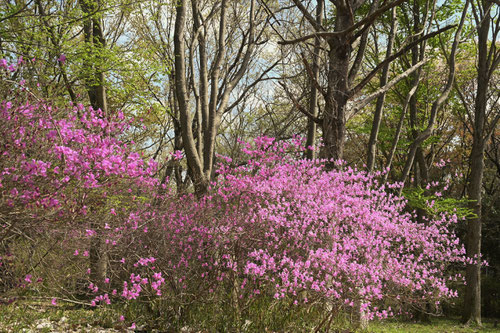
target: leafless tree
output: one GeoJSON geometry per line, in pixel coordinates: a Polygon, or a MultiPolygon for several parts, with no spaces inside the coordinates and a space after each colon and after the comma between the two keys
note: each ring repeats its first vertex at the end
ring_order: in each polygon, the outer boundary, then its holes
{"type": "MultiPolygon", "coordinates": [[[[314,38],[322,38],[327,45],[327,54],[328,63],[326,87],[320,90],[325,102],[324,108],[321,117],[314,117],[309,111],[306,115],[321,126],[324,147],[322,157],[337,159],[342,159],[345,139],[346,114],[348,102],[359,96],[365,86],[387,65],[423,41],[435,36],[453,27],[451,26],[445,27],[413,39],[394,52],[389,54],[369,72],[360,77],[360,69],[364,59],[369,31],[379,17],[393,8],[402,4],[406,0],[398,0],[382,4],[378,0],[374,0],[367,15],[356,21],[361,7],[367,2],[363,0],[357,1],[352,0],[344,1],[331,0],[335,14],[333,26],[333,31],[329,31],[324,25],[319,23],[305,4],[298,0],[292,0],[294,4],[313,28],[313,33],[293,39],[280,41],[282,45],[301,43],[314,38]]],[[[420,62],[389,82],[381,89],[358,103],[365,105],[394,86],[398,82],[422,66],[424,62],[420,62]]]]}
{"type": "MultiPolygon", "coordinates": [[[[226,0],[216,1],[207,1],[202,4],[199,0],[190,0],[190,7],[187,0],[182,0],[177,4],[174,33],[174,70],[175,94],[183,145],[186,154],[189,170],[197,194],[206,193],[213,172],[216,138],[222,115],[233,105],[229,103],[232,93],[245,94],[248,89],[244,88],[235,91],[241,80],[249,71],[257,47],[262,41],[263,33],[267,24],[266,13],[255,0],[231,2],[226,0]],[[193,24],[188,31],[186,23],[190,14],[189,22],[193,24]]],[[[255,84],[264,77],[277,62],[275,62],[271,67],[261,72],[255,80],[255,84]]]]}

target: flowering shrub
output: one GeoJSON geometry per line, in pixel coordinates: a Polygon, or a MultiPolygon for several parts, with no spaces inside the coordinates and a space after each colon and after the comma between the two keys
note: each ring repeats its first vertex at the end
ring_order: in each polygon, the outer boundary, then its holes
{"type": "MultiPolygon", "coordinates": [[[[118,219],[114,218],[113,211],[119,204],[122,210],[139,202],[138,198],[156,188],[158,181],[151,176],[156,172],[156,162],[145,163],[142,157],[119,140],[119,136],[129,125],[120,112],[110,119],[105,119],[99,110],[85,109],[82,104],[61,108],[53,107],[49,102],[39,99],[24,86],[25,81],[21,80],[18,86],[12,86],[8,99],[0,102],[0,180],[0,245],[2,249],[0,256],[0,265],[11,262],[14,256],[25,256],[16,274],[29,276],[50,253],[57,252],[55,267],[66,268],[65,254],[70,253],[75,257],[79,255],[95,261],[105,253],[104,247],[111,247],[117,241],[105,238],[106,230],[116,226],[118,219]],[[14,240],[29,241],[31,248],[44,247],[40,258],[26,251],[26,244],[21,245],[17,254],[13,253],[16,244],[14,240]],[[93,244],[92,238],[100,240],[93,244]]],[[[0,63],[0,73],[7,82],[11,72],[16,71],[13,66],[7,66],[5,60],[0,63]]],[[[10,268],[10,282],[2,278],[3,287],[19,285],[19,278],[14,278],[10,268]]],[[[21,281],[31,284],[21,276],[21,281]]],[[[2,274],[8,273],[2,268],[2,274]]]]}
{"type": "MultiPolygon", "coordinates": [[[[247,160],[235,166],[229,158],[221,158],[217,178],[207,195],[199,200],[191,194],[178,198],[167,192],[159,196],[155,177],[156,162],[147,163],[118,137],[129,126],[120,112],[113,119],[104,119],[98,110],[86,109],[81,104],[61,110],[33,97],[24,87],[0,104],[0,155],[0,208],[1,282],[5,290],[8,275],[12,286],[33,286],[41,277],[48,278],[56,272],[72,279],[58,277],[69,291],[74,291],[79,278],[84,281],[91,306],[124,302],[128,305],[145,304],[167,323],[187,323],[195,312],[207,312],[209,307],[224,322],[232,321],[238,327],[248,318],[263,320],[254,313],[259,303],[271,308],[287,308],[289,312],[315,308],[330,316],[346,311],[368,319],[383,318],[432,303],[437,306],[442,299],[457,296],[446,283],[459,277],[448,274],[450,264],[464,262],[464,251],[451,227],[458,220],[455,215],[439,214],[420,223],[404,210],[406,201],[389,193],[395,185],[378,183],[377,177],[339,164],[337,170],[326,170],[322,160],[305,160],[300,157],[305,149],[299,139],[281,143],[266,137],[256,138],[253,143],[241,143],[247,160]],[[46,260],[47,253],[53,253],[51,262],[46,260]],[[218,309],[230,309],[221,315],[218,309]],[[30,251],[24,247],[29,239],[30,251]]],[[[0,62],[4,76],[14,70],[0,62]]],[[[204,326],[212,326],[218,319],[209,318],[204,326]]],[[[183,159],[181,152],[174,152],[173,159],[183,159]]]]}
{"type": "Polygon", "coordinates": [[[450,232],[449,226],[457,221],[456,216],[442,216],[438,219],[419,224],[412,221],[412,215],[403,212],[405,202],[385,191],[386,185],[380,185],[374,177],[350,168],[346,168],[325,172],[321,163],[283,156],[282,151],[289,149],[288,145],[273,144],[271,139],[257,140],[254,149],[247,145],[246,152],[252,157],[248,165],[231,170],[224,169],[226,193],[251,193],[260,198],[249,219],[250,223],[245,229],[251,228],[255,221],[263,223],[261,246],[251,245],[243,270],[253,278],[262,278],[273,281],[275,288],[274,298],[281,298],[288,294],[296,296],[299,291],[306,290],[332,304],[333,308],[359,306],[368,318],[378,317],[383,318],[393,314],[390,307],[384,306],[389,300],[399,309],[402,304],[418,305],[456,295],[446,287],[445,267],[451,262],[463,262],[463,250],[457,237],[450,232]]]}
{"type": "Polygon", "coordinates": [[[437,218],[420,223],[414,222],[412,215],[404,212],[405,200],[388,193],[388,189],[396,185],[379,184],[376,177],[347,167],[326,171],[323,162],[300,159],[303,148],[299,139],[289,143],[275,143],[272,138],[256,138],[253,144],[244,144],[243,151],[249,158],[243,166],[234,166],[229,158],[219,166],[217,180],[212,186],[211,193],[199,201],[188,195],[162,207],[149,225],[154,232],[143,239],[144,248],[134,250],[157,258],[145,275],[132,275],[124,288],[123,295],[129,299],[138,297],[148,280],[158,286],[157,279],[151,279],[153,272],[162,273],[160,291],[164,299],[171,297],[170,303],[183,296],[185,302],[229,302],[237,319],[250,315],[247,309],[264,297],[275,303],[285,302],[297,307],[318,306],[334,314],[340,311],[361,314],[365,319],[384,318],[398,314],[411,308],[421,308],[431,303],[438,307],[441,300],[457,296],[457,292],[448,288],[447,283],[460,277],[446,273],[451,263],[464,263],[464,250],[451,228],[457,221],[457,216],[442,214],[437,218]]]}

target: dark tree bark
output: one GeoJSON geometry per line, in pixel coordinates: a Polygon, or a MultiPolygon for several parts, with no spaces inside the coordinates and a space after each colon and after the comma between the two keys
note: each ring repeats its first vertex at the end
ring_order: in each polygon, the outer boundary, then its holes
{"type": "MultiPolygon", "coordinates": [[[[352,47],[350,41],[352,34],[349,33],[328,39],[329,50],[328,55],[328,85],[326,94],[322,128],[324,148],[321,154],[324,158],[342,159],[345,139],[345,116],[349,93],[348,79],[351,54],[352,47]]],[[[348,8],[342,6],[337,8],[337,15],[335,27],[335,31],[344,31],[354,24],[349,13],[348,8]]]]}
{"type": "MultiPolygon", "coordinates": [[[[85,70],[89,71],[85,75],[86,86],[91,106],[95,110],[99,109],[103,112],[103,116],[107,118],[108,114],[107,100],[104,74],[102,67],[104,60],[102,56],[102,51],[106,46],[101,19],[96,14],[99,5],[98,0],[78,0],[83,13],[87,17],[83,22],[84,39],[90,54],[97,54],[96,58],[99,59],[94,63],[84,62],[85,70]]],[[[103,234],[104,230],[104,220],[92,220],[89,227],[96,232],[95,236],[91,238],[89,250],[89,257],[91,274],[90,275],[91,280],[99,286],[102,286],[107,275],[108,263],[107,245],[105,242],[103,234]]]]}
{"type": "Polygon", "coordinates": [[[87,46],[87,52],[95,56],[96,61],[92,62],[86,60],[83,65],[86,72],[85,75],[86,86],[91,106],[96,110],[100,108],[106,118],[108,115],[108,107],[105,80],[105,74],[102,68],[105,61],[102,52],[106,46],[106,41],[104,36],[101,18],[97,14],[99,3],[97,0],[79,0],[80,6],[85,17],[83,24],[84,39],[87,46]]]}

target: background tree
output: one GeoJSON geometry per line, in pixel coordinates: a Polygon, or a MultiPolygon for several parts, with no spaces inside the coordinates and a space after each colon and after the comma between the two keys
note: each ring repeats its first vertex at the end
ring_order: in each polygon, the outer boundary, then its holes
{"type": "MultiPolygon", "coordinates": [[[[318,24],[309,10],[300,1],[292,1],[300,10],[305,19],[309,22],[314,29],[313,33],[305,36],[279,42],[283,44],[293,44],[305,41],[312,38],[319,37],[324,38],[328,46],[328,65],[327,84],[326,88],[322,89],[325,100],[325,105],[321,119],[322,135],[324,147],[323,152],[324,157],[336,159],[342,159],[344,146],[347,105],[348,101],[357,96],[361,91],[386,64],[391,62],[419,43],[440,33],[452,27],[444,28],[425,35],[413,41],[378,64],[362,78],[358,77],[359,70],[363,61],[370,28],[378,17],[404,1],[400,0],[380,6],[378,1],[371,3],[348,1],[344,3],[334,1],[332,10],[333,14],[331,19],[333,31],[328,31],[328,27],[318,24]],[[363,5],[371,8],[361,17],[363,5]],[[352,63],[351,62],[353,50],[358,50],[352,63]],[[355,49],[354,44],[359,38],[359,46],[355,49]]],[[[422,65],[422,63],[384,87],[387,89],[422,65]]],[[[379,93],[369,98],[375,98],[379,93]]]]}
{"type": "MultiPolygon", "coordinates": [[[[464,107],[471,116],[470,120],[472,129],[472,148],[470,154],[470,173],[468,181],[468,196],[472,201],[471,207],[476,216],[468,220],[467,227],[467,237],[466,241],[467,255],[470,261],[467,266],[466,277],[466,290],[462,322],[481,324],[481,255],[482,203],[483,179],[485,164],[485,151],[492,135],[500,118],[498,102],[498,90],[490,84],[495,82],[495,78],[500,61],[500,52],[497,39],[500,32],[500,14],[497,6],[494,11],[494,2],[486,1],[473,2],[472,11],[477,32],[477,77],[475,85],[475,93],[473,109],[470,104],[464,103],[464,107]]],[[[466,102],[464,93],[460,92],[463,101],[466,102]]]]}
{"type": "MultiPolygon", "coordinates": [[[[195,0],[191,0],[191,11],[188,12],[188,1],[181,1],[177,6],[174,33],[174,74],[176,106],[179,112],[179,120],[183,143],[188,165],[196,192],[203,193],[207,191],[210,180],[213,176],[213,167],[217,132],[220,125],[222,115],[228,111],[231,94],[248,71],[258,43],[261,43],[261,38],[266,26],[266,14],[263,8],[254,1],[240,3],[223,0],[211,3],[211,9],[206,13],[201,10],[202,4],[195,0]],[[191,14],[192,29],[188,35],[186,28],[187,13],[191,14]],[[214,54],[214,58],[209,61],[209,53],[214,54]],[[246,18],[242,17],[242,13],[246,13],[246,18]],[[189,59],[189,67],[185,62],[189,59]]],[[[271,69],[267,69],[256,80],[261,79],[271,69]]],[[[249,91],[243,88],[240,94],[245,94],[249,91]]]]}

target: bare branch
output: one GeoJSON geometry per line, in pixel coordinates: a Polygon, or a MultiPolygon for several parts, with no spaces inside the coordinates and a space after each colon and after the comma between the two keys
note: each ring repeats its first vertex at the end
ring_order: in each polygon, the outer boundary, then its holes
{"type": "Polygon", "coordinates": [[[369,83],[374,76],[384,67],[384,65],[398,58],[405,53],[423,41],[433,37],[437,35],[455,27],[457,25],[450,25],[445,27],[421,37],[418,39],[408,44],[399,51],[388,57],[374,68],[358,85],[351,89],[350,94],[351,97],[359,93],[364,86],[369,83]]]}
{"type": "Polygon", "coordinates": [[[318,117],[313,115],[300,105],[291,92],[287,89],[286,85],[282,82],[278,82],[283,88],[286,93],[293,103],[296,108],[310,119],[316,123],[321,125],[323,121],[322,119],[318,117]]]}
{"type": "Polygon", "coordinates": [[[264,76],[268,74],[272,69],[278,65],[281,60],[282,59],[279,59],[276,61],[267,68],[261,73],[257,79],[256,79],[244,89],[239,98],[238,98],[230,105],[226,108],[225,112],[232,109],[242,101],[246,96],[248,91],[254,87],[260,82],[264,80],[264,76]]]}
{"type": "Polygon", "coordinates": [[[359,111],[380,95],[387,92],[399,82],[403,79],[406,78],[415,71],[429,61],[428,59],[421,61],[416,64],[397,76],[384,86],[380,88],[360,101],[355,107],[353,112],[356,113],[359,111]]]}
{"type": "MultiPolygon", "coordinates": [[[[282,45],[293,44],[317,37],[330,38],[334,37],[341,36],[348,34],[363,26],[369,26],[373,23],[376,18],[388,10],[408,0],[396,0],[396,1],[381,7],[370,15],[346,29],[341,31],[326,32],[323,27],[322,29],[314,28],[317,30],[322,30],[293,40],[286,40],[277,42],[282,45]]],[[[312,20],[315,19],[308,13],[312,20]]],[[[298,0],[294,0],[294,3],[298,3],[298,0]]],[[[311,21],[308,17],[308,21],[311,22],[311,21]]],[[[355,40],[352,38],[351,42],[355,40]]]]}
{"type": "MultiPolygon", "coordinates": [[[[427,126],[423,131],[419,133],[410,146],[410,150],[408,156],[402,175],[401,182],[404,183],[409,175],[417,150],[420,146],[432,133],[438,110],[447,98],[453,86],[456,71],[455,64],[455,59],[462,29],[464,24],[469,4],[469,1],[467,0],[464,8],[458,28],[455,34],[450,54],[448,61],[449,65],[449,72],[445,88],[439,97],[434,102],[431,108],[430,115],[427,126]]],[[[399,191],[401,195],[402,186],[399,191]]]]}
{"type": "MultiPolygon", "coordinates": [[[[368,40],[369,26],[372,26],[367,23],[356,35],[361,35],[361,38],[355,59],[349,71],[348,80],[349,86],[351,85],[357,75],[360,68],[363,60],[368,40]]],[[[370,15],[378,8],[379,4],[379,0],[375,0],[370,10],[369,15],[370,15]]],[[[358,38],[356,36],[350,40],[354,41],[358,38]]]]}
{"type": "Polygon", "coordinates": [[[31,4],[33,0],[31,0],[27,3],[21,8],[19,10],[12,13],[4,17],[0,17],[0,22],[7,20],[14,17],[23,11],[31,4]]]}
{"type": "Polygon", "coordinates": [[[325,28],[315,20],[315,19],[304,6],[299,0],[293,0],[293,1],[297,7],[302,12],[304,16],[314,28],[317,31],[325,31],[325,28]]]}
{"type": "Polygon", "coordinates": [[[310,66],[305,57],[304,53],[301,53],[302,60],[303,62],[309,77],[318,91],[320,91],[323,96],[326,97],[327,94],[325,90],[322,88],[314,74],[310,66]]]}

